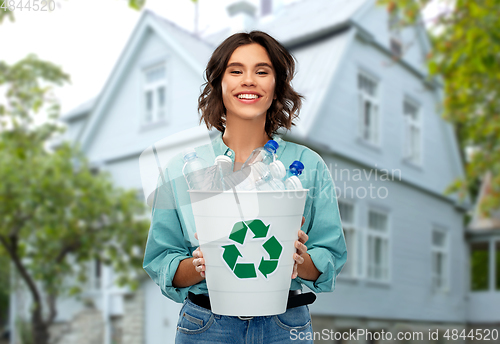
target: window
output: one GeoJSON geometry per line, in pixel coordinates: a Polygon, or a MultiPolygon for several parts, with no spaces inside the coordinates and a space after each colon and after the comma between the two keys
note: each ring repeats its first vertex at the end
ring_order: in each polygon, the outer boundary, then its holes
{"type": "Polygon", "coordinates": [[[445,290],[448,286],[448,282],[447,278],[448,272],[447,234],[444,230],[438,229],[434,229],[432,233],[432,283],[434,290],[445,290]]]}
{"type": "Polygon", "coordinates": [[[358,276],[358,269],[357,265],[358,261],[358,248],[357,250],[358,242],[358,238],[359,234],[355,227],[355,210],[354,205],[345,201],[339,200],[339,210],[345,238],[348,254],[348,260],[344,266],[342,270],[342,276],[349,277],[354,277],[358,276]]]}
{"type": "Polygon", "coordinates": [[[420,164],[421,154],[421,132],[419,108],[416,104],[406,99],[403,106],[405,129],[404,155],[407,160],[411,162],[416,164],[420,164]]]}
{"type": "Polygon", "coordinates": [[[166,69],[164,63],[151,68],[144,70],[144,112],[143,123],[146,124],[164,121],[166,118],[166,92],[167,88],[166,75],[166,69]]]}
{"type": "Polygon", "coordinates": [[[470,261],[471,291],[483,291],[489,289],[489,242],[477,242],[471,244],[471,248],[470,253],[471,254],[470,261]]]}
{"type": "Polygon", "coordinates": [[[98,258],[93,260],[89,261],[89,277],[88,282],[90,286],[90,290],[100,290],[101,288],[101,273],[102,267],[101,262],[98,258]]]}
{"type": "Polygon", "coordinates": [[[386,214],[378,211],[370,210],[368,216],[367,243],[367,277],[372,280],[385,282],[389,280],[389,263],[388,259],[389,255],[389,244],[388,219],[386,214]]]}
{"type": "Polygon", "coordinates": [[[389,29],[390,45],[390,49],[393,55],[400,58],[403,52],[401,33],[401,13],[399,8],[396,5],[389,14],[389,18],[388,25],[389,29]]]}
{"type": "Polygon", "coordinates": [[[361,72],[358,76],[359,108],[359,134],[362,139],[376,145],[378,144],[378,112],[377,89],[377,82],[372,78],[361,72]]]}

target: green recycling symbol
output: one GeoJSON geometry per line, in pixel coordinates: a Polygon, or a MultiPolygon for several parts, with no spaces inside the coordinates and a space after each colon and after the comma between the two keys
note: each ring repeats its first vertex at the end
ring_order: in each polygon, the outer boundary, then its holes
{"type": "MultiPolygon", "coordinates": [[[[242,256],[235,244],[224,245],[223,259],[238,278],[253,278],[257,277],[256,271],[254,263],[237,263],[238,257],[242,256]]],[[[243,245],[246,237],[247,229],[250,229],[254,235],[253,239],[260,238],[266,238],[270,225],[266,226],[260,219],[254,219],[256,220],[242,221],[238,222],[234,225],[228,239],[243,245]]],[[[270,259],[266,260],[262,257],[258,267],[258,269],[267,279],[267,275],[276,270],[283,247],[273,235],[262,245],[269,255],[270,259]]]]}

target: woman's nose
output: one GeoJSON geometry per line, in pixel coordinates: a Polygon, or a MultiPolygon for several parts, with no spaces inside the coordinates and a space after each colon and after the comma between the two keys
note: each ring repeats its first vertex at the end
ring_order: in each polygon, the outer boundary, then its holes
{"type": "Polygon", "coordinates": [[[253,85],[255,85],[255,81],[253,75],[251,73],[246,73],[242,79],[242,85],[248,86],[253,85]]]}

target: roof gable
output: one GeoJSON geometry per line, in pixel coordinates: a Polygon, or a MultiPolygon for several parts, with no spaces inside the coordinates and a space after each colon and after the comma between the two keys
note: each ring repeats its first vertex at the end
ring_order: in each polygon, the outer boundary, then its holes
{"type": "Polygon", "coordinates": [[[211,54],[213,50],[209,44],[203,42],[194,36],[159,17],[149,10],[145,10],[143,13],[117,62],[97,99],[82,131],[76,141],[80,141],[83,151],[88,148],[91,138],[95,131],[96,125],[102,120],[102,116],[106,113],[105,109],[116,89],[120,84],[123,74],[128,72],[127,68],[134,57],[143,41],[151,31],[154,33],[176,52],[189,67],[198,75],[202,75],[204,71],[206,62],[211,54]]]}
{"type": "Polygon", "coordinates": [[[292,52],[298,62],[296,76],[293,80],[293,85],[296,91],[306,96],[301,109],[300,124],[296,129],[298,135],[304,137],[308,136],[311,128],[315,123],[326,96],[330,89],[330,85],[336,78],[339,68],[342,64],[355,34],[355,30],[346,30],[336,35],[326,38],[312,45],[293,50],[292,52]]]}
{"type": "Polygon", "coordinates": [[[495,229],[500,230],[500,209],[495,210],[491,211],[490,217],[486,217],[481,214],[479,208],[487,194],[492,193],[492,175],[489,170],[485,175],[482,181],[480,191],[475,205],[473,217],[470,224],[469,223],[469,228],[474,231],[487,230],[495,229]]]}

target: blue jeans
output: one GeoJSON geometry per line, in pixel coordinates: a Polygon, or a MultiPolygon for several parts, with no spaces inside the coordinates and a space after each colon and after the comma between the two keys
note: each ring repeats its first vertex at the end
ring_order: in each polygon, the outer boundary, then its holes
{"type": "Polygon", "coordinates": [[[179,314],[175,343],[180,344],[202,344],[225,343],[231,344],[242,343],[246,344],[263,343],[313,343],[313,337],[310,313],[307,305],[289,309],[285,313],[272,316],[257,316],[245,321],[233,316],[216,315],[206,308],[201,307],[186,298],[179,314]]]}

